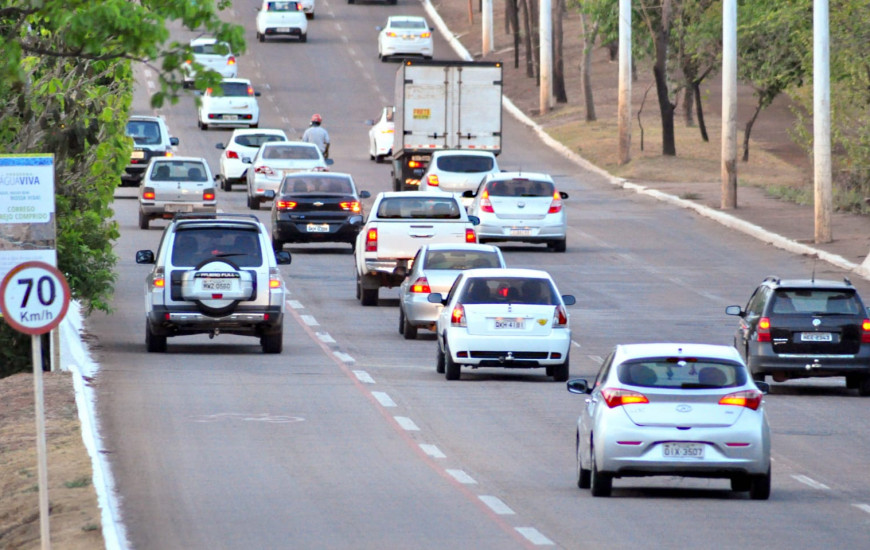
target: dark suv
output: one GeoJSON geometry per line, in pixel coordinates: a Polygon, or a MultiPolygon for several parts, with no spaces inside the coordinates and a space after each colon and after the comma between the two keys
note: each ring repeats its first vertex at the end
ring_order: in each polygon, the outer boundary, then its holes
{"type": "Polygon", "coordinates": [[[726,314],[742,317],[733,343],[745,360],[754,378],[761,381],[769,374],[778,382],[796,378],[845,376],[847,388],[858,389],[861,396],[870,395],[870,321],[867,310],[857,292],[848,279],[837,281],[809,279],[795,280],[783,280],[777,277],[767,277],[753,293],[744,309],[737,305],[726,307],[726,314]]]}
{"type": "Polygon", "coordinates": [[[155,116],[131,116],[126,126],[126,135],[133,139],[134,144],[130,160],[122,176],[122,186],[138,186],[152,157],[173,156],[173,147],[178,146],[178,137],[171,137],[167,126],[163,118],[155,116]]]}

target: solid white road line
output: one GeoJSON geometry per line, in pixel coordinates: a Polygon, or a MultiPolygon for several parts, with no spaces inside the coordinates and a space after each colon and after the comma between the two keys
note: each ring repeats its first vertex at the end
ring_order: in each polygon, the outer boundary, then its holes
{"type": "Polygon", "coordinates": [[[537,546],[553,546],[554,542],[549,539],[533,527],[517,527],[516,530],[519,533],[533,544],[537,546]]]}
{"type": "Polygon", "coordinates": [[[358,370],[352,371],[359,381],[369,384],[375,384],[374,380],[366,371],[358,370]]]}
{"type": "Polygon", "coordinates": [[[475,480],[470,476],[462,470],[450,469],[446,469],[446,472],[454,478],[457,482],[464,484],[477,484],[476,480],[475,480]]]}
{"type": "Polygon", "coordinates": [[[816,481],[804,475],[791,475],[791,477],[797,481],[806,485],[812,488],[822,490],[829,490],[830,488],[826,485],[822,483],[816,481]]]}
{"type": "Polygon", "coordinates": [[[387,393],[378,391],[370,392],[374,398],[384,407],[397,407],[396,403],[391,399],[387,393]]]}
{"type": "Polygon", "coordinates": [[[588,357],[593,361],[600,365],[603,363],[603,358],[599,356],[595,355],[589,355],[588,357]]]}
{"type": "Polygon", "coordinates": [[[437,448],[437,446],[429,444],[419,444],[419,446],[424,453],[433,458],[446,458],[446,455],[437,448]]]}
{"type": "Polygon", "coordinates": [[[337,358],[343,362],[347,363],[351,363],[355,362],[355,359],[349,355],[345,353],[338,351],[334,351],[333,353],[337,358]]]}
{"type": "Polygon", "coordinates": [[[406,431],[420,431],[420,429],[410,418],[406,417],[398,416],[394,416],[395,421],[406,431]]]}
{"type": "Polygon", "coordinates": [[[337,342],[332,338],[330,334],[325,332],[317,332],[316,335],[320,341],[321,341],[328,344],[335,343],[337,342]]]}
{"type": "Polygon", "coordinates": [[[478,498],[495,513],[499,515],[515,515],[514,511],[498,498],[494,496],[480,495],[478,498]]]}

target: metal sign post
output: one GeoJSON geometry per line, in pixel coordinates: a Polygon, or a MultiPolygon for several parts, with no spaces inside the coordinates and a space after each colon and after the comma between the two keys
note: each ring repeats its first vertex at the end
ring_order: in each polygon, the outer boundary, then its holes
{"type": "Polygon", "coordinates": [[[39,261],[29,261],[14,267],[4,278],[0,287],[0,309],[6,322],[15,330],[31,335],[36,417],[39,501],[42,550],[50,549],[48,482],[46,449],[41,335],[57,327],[67,312],[70,299],[70,291],[67,281],[59,270],[50,264],[39,261]]]}

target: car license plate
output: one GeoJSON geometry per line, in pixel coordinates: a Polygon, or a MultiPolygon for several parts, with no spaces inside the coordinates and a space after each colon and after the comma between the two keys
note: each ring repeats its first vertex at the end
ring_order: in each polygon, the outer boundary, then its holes
{"type": "Polygon", "coordinates": [[[813,332],[811,333],[805,332],[800,334],[800,340],[804,342],[832,342],[833,338],[832,333],[813,332]]]}
{"type": "Polygon", "coordinates": [[[288,27],[280,27],[276,29],[276,32],[281,33],[288,33],[290,32],[290,28],[288,27]]]}
{"type": "Polygon", "coordinates": [[[672,443],[662,443],[662,454],[663,458],[690,459],[704,459],[705,444],[681,442],[680,443],[672,442],[672,443]]]}
{"type": "Polygon", "coordinates": [[[529,228],[511,228],[509,233],[513,236],[527,236],[531,235],[531,229],[529,228]]]}
{"type": "Polygon", "coordinates": [[[309,223],[307,226],[307,232],[329,232],[329,224],[324,223],[320,224],[309,223]]]}
{"type": "Polygon", "coordinates": [[[524,319],[494,319],[494,325],[495,329],[524,329],[524,319]]]}
{"type": "Polygon", "coordinates": [[[167,212],[184,213],[188,213],[193,211],[193,205],[189,204],[165,204],[164,210],[167,212]]]}
{"type": "Polygon", "coordinates": [[[236,115],[223,115],[222,118],[224,120],[230,121],[234,121],[238,120],[238,116],[236,115]]]}
{"type": "Polygon", "coordinates": [[[134,150],[132,153],[131,158],[136,159],[143,159],[145,156],[145,152],[140,150],[134,150]]]}
{"type": "Polygon", "coordinates": [[[233,280],[231,279],[202,279],[202,289],[212,291],[228,291],[232,290],[233,280]]]}

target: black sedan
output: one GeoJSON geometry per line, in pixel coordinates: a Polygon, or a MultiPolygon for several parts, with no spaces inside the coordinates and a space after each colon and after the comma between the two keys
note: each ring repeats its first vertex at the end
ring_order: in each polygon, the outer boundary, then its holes
{"type": "Polygon", "coordinates": [[[278,251],[287,243],[345,242],[353,246],[364,221],[361,199],[371,197],[368,191],[358,191],[350,174],[323,172],[300,172],[286,175],[273,202],[271,214],[271,231],[273,248],[278,251]]]}

